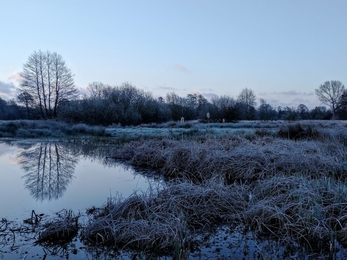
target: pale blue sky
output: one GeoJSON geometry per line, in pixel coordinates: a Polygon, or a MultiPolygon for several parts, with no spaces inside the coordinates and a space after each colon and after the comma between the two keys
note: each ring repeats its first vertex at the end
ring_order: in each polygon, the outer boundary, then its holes
{"type": "Polygon", "coordinates": [[[82,89],[95,80],[115,86],[127,81],[139,88],[152,92],[154,96],[164,95],[169,92],[174,92],[181,96],[197,92],[207,96],[220,95],[228,95],[236,97],[243,88],[252,88],[258,98],[263,98],[274,106],[283,105],[296,106],[303,103],[310,108],[320,104],[314,93],[314,89],[327,80],[339,80],[347,87],[347,1],[343,0],[234,0],[198,0],[137,0],[122,1],[100,0],[40,0],[0,0],[0,97],[7,99],[11,96],[13,86],[17,85],[16,76],[21,70],[29,55],[36,50],[49,50],[61,54],[75,75],[75,84],[82,89]]]}

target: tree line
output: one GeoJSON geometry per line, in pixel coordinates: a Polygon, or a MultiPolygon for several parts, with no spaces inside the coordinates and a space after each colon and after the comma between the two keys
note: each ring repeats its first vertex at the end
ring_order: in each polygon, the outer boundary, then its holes
{"type": "Polygon", "coordinates": [[[66,65],[61,55],[49,52],[35,51],[24,65],[21,74],[23,79],[15,100],[5,101],[0,96],[0,119],[49,119],[54,118],[73,123],[84,123],[92,125],[110,125],[114,124],[129,125],[134,125],[184,120],[199,120],[203,122],[235,122],[241,120],[301,120],[311,120],[347,119],[347,91],[341,81],[327,81],[314,91],[321,102],[329,107],[318,106],[310,111],[303,103],[296,107],[274,107],[261,98],[259,104],[256,103],[256,96],[252,89],[244,88],[236,98],[226,95],[207,100],[203,95],[195,93],[182,97],[173,92],[168,94],[164,97],[154,98],[152,93],[139,89],[127,82],[119,86],[112,86],[99,82],[94,82],[88,85],[88,94],[80,95],[74,84],[74,76],[71,71],[66,65]]]}

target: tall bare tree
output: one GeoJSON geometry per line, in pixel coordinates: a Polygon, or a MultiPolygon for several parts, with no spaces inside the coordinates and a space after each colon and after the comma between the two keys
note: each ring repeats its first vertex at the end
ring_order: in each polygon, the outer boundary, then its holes
{"type": "Polygon", "coordinates": [[[256,102],[256,96],[253,90],[252,89],[244,88],[240,93],[238,97],[238,101],[245,107],[241,110],[243,110],[245,119],[249,120],[252,119],[253,119],[255,110],[256,102]]]}
{"type": "Polygon", "coordinates": [[[253,90],[252,89],[244,88],[240,93],[238,96],[238,101],[244,103],[249,106],[255,107],[256,105],[256,96],[253,90]]]}
{"type": "Polygon", "coordinates": [[[77,90],[75,86],[72,72],[66,65],[61,55],[47,51],[43,53],[41,50],[35,52],[29,56],[28,61],[23,66],[23,70],[21,74],[23,79],[18,96],[22,93],[27,93],[32,96],[34,104],[39,110],[42,118],[52,118],[57,116],[59,108],[61,105],[68,101],[76,98],[77,94],[77,90]]]}
{"type": "Polygon", "coordinates": [[[331,109],[333,114],[333,118],[337,117],[336,116],[336,112],[338,108],[338,102],[345,89],[344,85],[339,81],[335,81],[333,80],[331,81],[327,81],[323,84],[317,89],[315,89],[315,92],[319,99],[323,104],[328,105],[331,109]]]}

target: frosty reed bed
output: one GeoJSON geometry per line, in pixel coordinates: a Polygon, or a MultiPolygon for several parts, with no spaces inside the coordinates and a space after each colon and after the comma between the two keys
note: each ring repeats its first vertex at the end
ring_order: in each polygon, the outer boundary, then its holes
{"type": "Polygon", "coordinates": [[[270,179],[256,181],[248,184],[234,183],[227,186],[217,180],[210,180],[202,184],[194,184],[190,182],[169,183],[165,189],[158,191],[138,192],[126,199],[114,198],[104,206],[94,211],[90,220],[82,232],[82,239],[87,244],[108,246],[116,250],[132,250],[144,252],[148,254],[167,255],[177,259],[184,259],[188,257],[190,251],[196,249],[196,236],[217,226],[226,225],[233,227],[242,226],[245,233],[250,230],[260,239],[266,239],[278,241],[286,250],[301,251],[314,255],[332,256],[343,247],[347,245],[347,187],[335,181],[327,180],[309,180],[296,176],[281,176],[270,179]]]}
{"type": "MultiPolygon", "coordinates": [[[[121,159],[133,165],[154,168],[161,172],[165,178],[178,183],[168,185],[165,189],[153,197],[153,194],[145,199],[148,212],[162,212],[157,210],[158,205],[178,218],[185,220],[190,240],[192,242],[195,232],[217,225],[225,224],[229,225],[237,223],[251,230],[261,237],[278,241],[298,250],[303,249],[320,254],[334,255],[339,249],[347,246],[347,188],[345,180],[347,175],[347,159],[346,138],[343,126],[314,129],[309,126],[283,126],[280,131],[291,133],[285,137],[280,134],[266,134],[246,133],[194,140],[169,140],[171,139],[132,142],[114,150],[112,154],[114,158],[121,159]],[[202,195],[215,188],[223,193],[205,197],[202,195]],[[163,199],[160,195],[165,193],[171,194],[163,199]],[[297,130],[301,135],[290,135],[297,130]],[[179,185],[187,187],[183,192],[179,185]]],[[[120,201],[115,204],[125,203],[120,201]]]]}
{"type": "Polygon", "coordinates": [[[153,168],[159,170],[166,178],[181,178],[199,182],[217,176],[221,176],[227,184],[236,180],[249,181],[267,178],[280,174],[301,175],[312,178],[329,177],[340,179],[345,179],[347,171],[347,149],[339,139],[327,139],[323,141],[315,140],[304,140],[298,141],[269,137],[258,137],[250,139],[237,137],[212,139],[201,141],[176,141],[167,139],[159,141],[142,141],[132,142],[114,150],[112,154],[113,158],[124,160],[133,165],[153,168]]]}

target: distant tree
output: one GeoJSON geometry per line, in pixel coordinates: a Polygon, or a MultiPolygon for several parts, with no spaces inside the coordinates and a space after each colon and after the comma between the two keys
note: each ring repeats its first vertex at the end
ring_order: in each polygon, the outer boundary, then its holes
{"type": "Polygon", "coordinates": [[[185,100],[186,100],[186,105],[187,107],[183,109],[185,112],[185,119],[204,119],[206,116],[207,111],[209,106],[208,105],[209,102],[207,100],[204,96],[200,94],[195,93],[193,94],[188,94],[185,100]]]}
{"type": "Polygon", "coordinates": [[[197,98],[197,109],[196,107],[197,113],[197,118],[200,119],[205,119],[207,114],[210,110],[211,109],[211,105],[208,101],[203,95],[199,94],[197,98]]]}
{"type": "Polygon", "coordinates": [[[249,106],[253,106],[253,108],[256,104],[256,97],[254,91],[252,89],[244,88],[240,93],[238,96],[238,101],[242,102],[248,105],[249,106]]]}
{"type": "Polygon", "coordinates": [[[243,119],[249,120],[254,119],[255,115],[256,97],[256,96],[253,90],[246,88],[244,88],[240,93],[238,96],[238,101],[244,105],[239,105],[239,106],[242,110],[244,113],[243,119]]]}
{"type": "Polygon", "coordinates": [[[283,108],[279,106],[277,110],[278,116],[278,118],[282,120],[293,121],[298,119],[298,114],[295,108],[293,107],[289,107],[287,106],[283,108]]]}
{"type": "Polygon", "coordinates": [[[276,114],[277,114],[274,108],[263,99],[260,99],[260,105],[258,109],[258,118],[261,120],[267,121],[270,120],[275,120],[276,118],[276,114]]]}
{"type": "Polygon", "coordinates": [[[0,119],[3,120],[14,120],[23,118],[23,114],[21,112],[20,108],[16,103],[14,99],[12,99],[7,101],[3,100],[0,96],[0,119]]]}
{"type": "Polygon", "coordinates": [[[324,106],[318,106],[316,107],[310,111],[310,115],[311,119],[318,120],[327,120],[331,119],[332,115],[332,114],[331,110],[329,110],[324,106]]]}
{"type": "Polygon", "coordinates": [[[233,98],[229,96],[223,96],[216,98],[212,99],[212,104],[215,108],[214,110],[210,109],[211,117],[212,118],[219,118],[221,122],[223,119],[228,122],[234,122],[238,120],[239,120],[239,116],[240,112],[238,109],[237,105],[237,101],[233,98]]]}
{"type": "Polygon", "coordinates": [[[310,112],[306,105],[302,104],[300,104],[297,108],[297,110],[296,111],[300,119],[304,120],[306,119],[310,119],[310,112]]]}
{"type": "Polygon", "coordinates": [[[5,108],[7,104],[7,102],[5,100],[0,97],[0,111],[3,111],[5,108]]]}
{"type": "Polygon", "coordinates": [[[339,81],[335,81],[334,80],[330,81],[327,81],[323,84],[317,89],[315,89],[315,92],[319,99],[323,104],[327,105],[331,108],[333,119],[334,117],[335,119],[338,106],[338,102],[345,89],[344,85],[339,81]]]}
{"type": "Polygon", "coordinates": [[[346,120],[347,120],[347,91],[346,89],[340,97],[338,103],[338,107],[337,112],[339,119],[346,120]]]}
{"type": "Polygon", "coordinates": [[[167,93],[166,98],[166,102],[168,105],[170,109],[170,114],[171,112],[172,119],[176,121],[181,119],[181,118],[184,114],[182,102],[182,98],[177,95],[176,93],[172,92],[171,93],[167,93]]]}
{"type": "Polygon", "coordinates": [[[39,111],[42,118],[52,118],[57,116],[60,106],[70,100],[74,100],[77,95],[77,90],[75,86],[72,72],[66,65],[61,55],[60,55],[55,52],[48,52],[36,51],[30,55],[27,62],[23,66],[23,71],[20,73],[23,79],[18,96],[25,92],[32,97],[34,104],[38,106],[39,111]]]}
{"type": "Polygon", "coordinates": [[[25,91],[18,94],[17,97],[18,102],[23,103],[25,105],[27,113],[27,117],[29,118],[30,108],[32,108],[34,105],[34,99],[31,94],[26,91],[25,91]]]}

